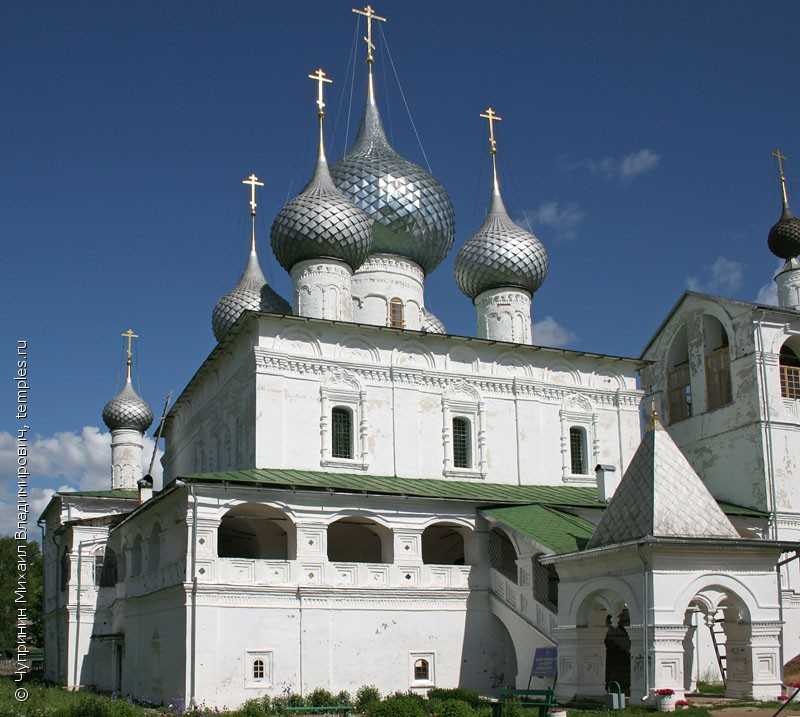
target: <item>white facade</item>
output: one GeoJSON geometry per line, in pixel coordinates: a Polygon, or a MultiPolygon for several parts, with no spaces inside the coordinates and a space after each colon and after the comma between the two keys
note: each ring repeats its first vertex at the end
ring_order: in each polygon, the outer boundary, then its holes
{"type": "Polygon", "coordinates": [[[378,253],[369,256],[354,274],[352,280],[353,321],[380,326],[394,325],[413,330],[420,330],[422,326],[424,305],[424,274],[420,266],[408,258],[391,254],[378,253]],[[399,323],[392,322],[392,302],[400,308],[399,323]]]}

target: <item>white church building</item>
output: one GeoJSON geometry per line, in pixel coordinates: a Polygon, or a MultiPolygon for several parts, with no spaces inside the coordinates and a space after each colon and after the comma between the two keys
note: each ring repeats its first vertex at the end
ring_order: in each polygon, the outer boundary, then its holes
{"type": "Polygon", "coordinates": [[[488,109],[492,179],[488,216],[455,258],[455,281],[475,305],[476,337],[450,335],[424,302],[425,277],[442,262],[454,243],[454,212],[446,191],[430,173],[398,155],[384,134],[373,81],[372,23],[382,20],[366,7],[368,83],[360,133],[345,156],[329,168],[323,142],[325,74],[318,70],[319,155],[307,187],[280,210],[271,227],[271,250],[295,282],[290,303],[268,286],[259,264],[255,228],[257,176],[250,175],[252,228],[249,255],[241,280],[212,310],[216,344],[157,427],[150,407],[133,389],[129,331],[127,383],[102,411],[113,440],[109,490],[56,493],[44,514],[46,676],[72,688],[91,687],[157,703],[233,706],[253,697],[375,685],[383,692],[462,686],[492,695],[505,686],[527,687],[536,648],[558,647],[558,699],[602,696],[610,679],[622,682],[635,701],[668,687],[683,695],[708,673],[724,680],[728,695],[774,700],[782,689],[782,667],[800,648],[800,447],[800,223],[789,211],[782,166],[783,214],[770,233],[769,248],[787,262],[777,279],[781,306],[763,306],[687,292],[637,359],[537,346],[532,328],[532,302],[549,269],[547,250],[533,234],[514,223],[504,207],[498,177],[495,111],[488,109]],[[161,489],[142,471],[143,436],[150,427],[165,440],[161,489]]]}

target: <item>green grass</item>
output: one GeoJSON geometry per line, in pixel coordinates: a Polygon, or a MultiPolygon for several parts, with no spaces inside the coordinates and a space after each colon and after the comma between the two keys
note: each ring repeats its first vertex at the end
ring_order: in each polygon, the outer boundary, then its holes
{"type": "Polygon", "coordinates": [[[721,682],[712,682],[698,681],[697,686],[697,692],[706,695],[724,695],[725,691],[725,685],[721,682]]]}
{"type": "MultiPolygon", "coordinates": [[[[568,709],[568,717],[652,717],[655,713],[653,708],[642,706],[629,707],[624,710],[620,710],[610,711],[606,709],[588,710],[578,710],[568,709]]],[[[683,717],[711,717],[711,713],[705,708],[694,707],[684,709],[674,713],[683,717]]]]}

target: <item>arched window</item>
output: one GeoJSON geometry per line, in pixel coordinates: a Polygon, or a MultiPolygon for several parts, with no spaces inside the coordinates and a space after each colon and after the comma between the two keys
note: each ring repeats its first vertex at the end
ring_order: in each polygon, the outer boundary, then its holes
{"type": "Polygon", "coordinates": [[[103,585],[102,577],[104,568],[104,563],[105,553],[102,547],[95,552],[94,559],[94,585],[98,587],[103,585]]]}
{"type": "Polygon", "coordinates": [[[62,551],[59,569],[59,577],[60,589],[62,592],[66,590],[70,580],[71,564],[68,546],[65,546],[62,551]]]}
{"type": "Polygon", "coordinates": [[[559,579],[557,571],[553,565],[543,565],[539,560],[539,555],[532,558],[534,596],[537,601],[550,608],[551,610],[556,611],[558,606],[558,591],[559,579]]]}
{"type": "Polygon", "coordinates": [[[159,523],[155,523],[151,530],[148,548],[148,572],[157,572],[160,567],[160,538],[161,528],[159,523]]]}
{"type": "Polygon", "coordinates": [[[430,679],[430,667],[428,661],[424,659],[417,659],[414,663],[414,681],[426,681],[430,679]]]}
{"type": "Polygon", "coordinates": [[[135,577],[141,574],[142,570],[142,540],[141,535],[137,535],[133,544],[131,562],[131,577],[135,577]]]}
{"type": "Polygon", "coordinates": [[[253,661],[252,676],[254,681],[263,681],[265,676],[265,671],[264,660],[258,658],[253,661]]]}
{"type": "Polygon", "coordinates": [[[781,393],[784,398],[797,400],[800,399],[800,337],[793,337],[783,345],[780,351],[779,360],[781,393]]]}
{"type": "Polygon", "coordinates": [[[422,535],[422,556],[424,564],[449,565],[465,565],[465,547],[463,529],[452,525],[439,523],[426,528],[422,535]]]}
{"type": "Polygon", "coordinates": [[[472,468],[471,424],[469,419],[464,417],[453,417],[452,422],[453,448],[453,464],[455,468],[472,468]]]}
{"type": "Polygon", "coordinates": [[[114,587],[118,580],[118,570],[116,552],[112,549],[108,548],[105,552],[100,582],[100,587],[114,587]]]}
{"type": "Polygon", "coordinates": [[[352,428],[353,418],[352,412],[349,408],[338,406],[333,408],[332,413],[331,448],[331,453],[334,458],[338,458],[353,459],[353,432],[352,428]]]}
{"type": "Polygon", "coordinates": [[[404,306],[403,301],[399,298],[394,298],[390,300],[389,307],[389,326],[392,327],[402,328],[405,326],[404,319],[404,306]]]}
{"type": "Polygon", "coordinates": [[[347,517],[336,521],[328,526],[327,535],[327,545],[328,561],[333,562],[392,563],[393,537],[390,530],[366,518],[356,517],[347,517]]]}
{"type": "Polygon", "coordinates": [[[709,315],[703,315],[703,324],[706,379],[707,410],[712,410],[728,404],[732,402],[732,392],[730,372],[730,351],[727,333],[719,320],[709,315]]]}
{"type": "Polygon", "coordinates": [[[570,447],[570,459],[571,471],[573,475],[584,475],[588,474],[587,456],[586,433],[584,428],[574,426],[569,429],[570,447]]]}
{"type": "Polygon", "coordinates": [[[506,534],[502,531],[494,528],[489,535],[489,555],[491,568],[492,567],[514,583],[518,582],[517,554],[513,544],[506,534]]]}
{"type": "Polygon", "coordinates": [[[235,558],[289,560],[290,543],[288,530],[292,528],[291,523],[285,514],[275,508],[255,503],[246,503],[234,507],[223,516],[218,529],[218,555],[222,558],[235,558]]]}
{"type": "Polygon", "coordinates": [[[684,325],[677,333],[674,339],[668,355],[667,378],[667,393],[669,422],[674,423],[686,419],[692,415],[692,403],[691,380],[688,352],[688,343],[686,327],[684,325]]]}

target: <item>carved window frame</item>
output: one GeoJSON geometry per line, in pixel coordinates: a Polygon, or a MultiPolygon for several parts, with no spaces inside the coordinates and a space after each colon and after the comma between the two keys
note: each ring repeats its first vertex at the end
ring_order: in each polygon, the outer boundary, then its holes
{"type": "Polygon", "coordinates": [[[476,390],[467,384],[461,384],[442,394],[442,410],[443,422],[442,435],[443,457],[443,475],[446,477],[464,479],[485,479],[488,472],[486,454],[485,405],[476,390]],[[471,459],[469,468],[457,468],[454,464],[452,427],[454,418],[466,418],[469,422],[471,433],[470,439],[471,459]]]}
{"type": "Polygon", "coordinates": [[[409,651],[409,688],[434,688],[436,685],[436,651],[409,651]],[[415,665],[418,660],[423,660],[427,663],[428,671],[428,678],[420,680],[416,678],[415,671],[415,665]]]}
{"type": "Polygon", "coordinates": [[[598,416],[590,401],[584,396],[572,395],[566,398],[559,413],[561,428],[562,480],[569,483],[595,484],[596,480],[592,468],[599,463],[599,449],[598,416]],[[585,433],[585,446],[586,454],[585,459],[587,474],[574,474],[571,469],[570,432],[571,428],[581,428],[585,433]]]}
{"type": "Polygon", "coordinates": [[[366,471],[369,467],[368,433],[369,429],[366,412],[366,392],[357,379],[350,372],[336,371],[320,387],[320,466],[325,467],[332,467],[362,470],[366,471]],[[332,412],[335,407],[342,407],[350,410],[352,417],[353,445],[353,459],[332,457],[332,412]]]}
{"type": "Polygon", "coordinates": [[[253,650],[245,650],[244,669],[244,684],[245,688],[254,688],[265,689],[273,686],[274,674],[274,651],[269,649],[253,650]],[[262,661],[263,678],[254,678],[254,666],[257,661],[262,661]]]}

